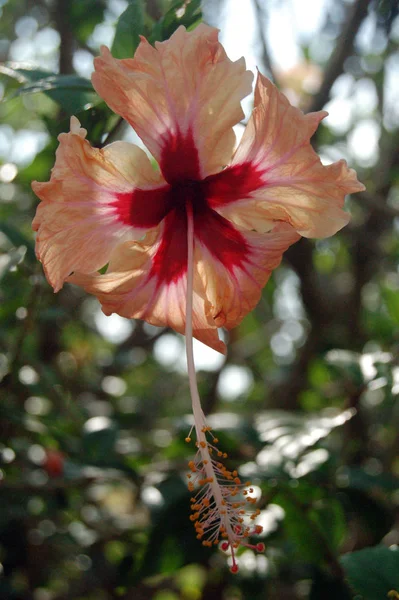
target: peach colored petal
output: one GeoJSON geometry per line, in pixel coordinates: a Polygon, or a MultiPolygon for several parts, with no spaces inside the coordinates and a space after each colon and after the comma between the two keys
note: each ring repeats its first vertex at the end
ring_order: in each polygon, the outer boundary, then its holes
{"type": "Polygon", "coordinates": [[[165,185],[160,175],[153,170],[145,153],[137,147],[123,142],[116,142],[101,150],[91,147],[85,137],[86,131],[81,128],[78,120],[72,116],[70,133],[64,133],[59,136],[60,144],[56,154],[56,162],[49,182],[32,182],[32,188],[42,201],[39,205],[33,223],[33,229],[38,231],[36,242],[36,253],[43,265],[47,278],[57,292],[74,269],[87,274],[105,265],[114,246],[125,238],[141,237],[148,227],[134,227],[121,217],[115,204],[116,194],[129,196],[136,187],[146,190],[156,190],[165,185]]]}
{"type": "MultiPolygon", "coordinates": [[[[207,235],[196,235],[194,258],[193,323],[193,333],[196,338],[218,351],[225,352],[225,344],[218,338],[217,327],[231,328],[237,325],[259,300],[262,290],[272,271],[280,262],[284,251],[300,237],[289,225],[278,225],[273,232],[263,235],[253,232],[238,232],[243,243],[240,259],[233,260],[231,248],[228,243],[215,239],[215,229],[221,217],[215,223],[211,223],[207,235]],[[220,249],[219,259],[215,254],[220,249]]],[[[115,313],[128,318],[138,318],[158,326],[168,326],[180,333],[184,333],[186,308],[187,267],[176,276],[163,280],[163,271],[156,273],[154,267],[165,233],[165,222],[157,231],[151,234],[142,242],[127,242],[118,246],[112,254],[107,274],[74,274],[68,279],[98,297],[106,315],[115,313]]]]}
{"type": "Polygon", "coordinates": [[[184,169],[187,177],[200,178],[221,169],[230,161],[235,141],[232,127],[244,117],[239,101],[251,92],[252,73],[245,71],[244,59],[234,62],[230,61],[218,40],[218,30],[202,24],[189,33],[181,25],[168,41],[155,43],[155,49],[143,37],[133,59],[115,60],[106,47],[102,48],[100,57],[95,59],[95,72],[92,77],[93,86],[110,107],[129,122],[158,161],[168,182],[177,176],[173,169],[179,168],[179,163],[190,154],[184,169]],[[199,157],[199,173],[194,173],[197,150],[199,157]]]}
{"type": "MultiPolygon", "coordinates": [[[[102,305],[103,312],[107,315],[115,313],[127,318],[142,319],[156,326],[169,327],[184,335],[185,325],[186,295],[187,285],[186,274],[174,280],[159,285],[159,278],[151,274],[155,257],[160,247],[164,224],[156,231],[146,237],[145,242],[126,242],[118,246],[112,254],[107,273],[103,275],[97,274],[85,275],[77,272],[69,278],[70,282],[81,286],[88,292],[96,295],[102,305]]],[[[224,343],[219,339],[216,325],[205,315],[205,300],[194,291],[193,300],[193,332],[195,337],[209,346],[222,353],[226,352],[224,343]]]]}
{"type": "Polygon", "coordinates": [[[205,305],[206,315],[216,326],[231,329],[237,326],[242,320],[259,302],[262,290],[274,269],[280,264],[283,254],[291,244],[295,243],[301,237],[287,224],[278,224],[271,232],[263,234],[251,231],[239,231],[246,244],[246,250],[241,263],[236,265],[232,268],[227,268],[225,263],[217,259],[206,244],[197,240],[195,251],[196,272],[195,273],[194,288],[198,296],[205,298],[205,305]]]}
{"type": "Polygon", "coordinates": [[[344,160],[324,167],[310,144],[310,139],[322,119],[328,114],[324,111],[305,115],[298,109],[292,106],[284,95],[266,78],[259,74],[256,87],[254,110],[241,142],[233,158],[232,165],[223,172],[224,179],[228,181],[229,169],[237,175],[241,168],[245,174],[243,182],[243,194],[240,199],[236,180],[232,182],[230,197],[226,186],[224,195],[210,204],[225,217],[251,229],[260,230],[269,228],[271,221],[285,221],[306,237],[328,237],[347,224],[350,217],[343,210],[345,195],[363,190],[364,186],[358,182],[355,171],[348,168],[344,160]]]}

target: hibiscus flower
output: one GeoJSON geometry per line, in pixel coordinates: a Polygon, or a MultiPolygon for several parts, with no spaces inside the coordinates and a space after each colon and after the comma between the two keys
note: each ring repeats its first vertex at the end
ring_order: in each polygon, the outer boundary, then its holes
{"type": "Polygon", "coordinates": [[[196,531],[201,540],[207,531],[206,545],[219,542],[219,536],[233,552],[233,570],[237,569],[233,550],[251,531],[241,515],[246,501],[234,502],[242,484],[235,472],[228,471],[216,458],[222,456],[203,416],[196,384],[192,348],[192,336],[223,353],[226,345],[218,337],[218,327],[233,328],[254,308],[273,269],[279,265],[284,251],[301,237],[324,237],[332,235],[350,220],[343,208],[345,195],[364,189],[344,160],[324,167],[309,141],[326,111],[303,115],[265,76],[257,75],[254,110],[236,151],[233,127],[244,118],[240,101],[251,92],[252,76],[242,59],[232,63],[218,40],[218,31],[202,23],[191,33],[181,27],[167,40],[152,47],[143,37],[133,59],[116,60],[105,46],[96,60],[92,80],[94,88],[107,104],[133,127],[159,165],[156,170],[142,149],[121,140],[99,149],[91,146],[78,120],[72,116],[70,132],[61,134],[50,182],[31,184],[41,200],[32,227],[37,230],[36,253],[55,292],[68,280],[98,297],[105,315],[115,313],[128,318],[138,318],[158,326],[167,326],[186,335],[188,365],[198,452],[190,467],[195,483],[189,482],[190,489],[201,488],[192,504],[196,531]]]}

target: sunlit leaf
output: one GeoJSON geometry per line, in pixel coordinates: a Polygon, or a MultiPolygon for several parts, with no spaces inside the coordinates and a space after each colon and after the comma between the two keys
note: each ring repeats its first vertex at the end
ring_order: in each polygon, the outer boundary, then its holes
{"type": "Polygon", "coordinates": [[[282,472],[296,478],[306,475],[328,459],[328,453],[326,449],[320,449],[311,453],[307,451],[314,446],[321,440],[329,435],[331,431],[337,427],[341,426],[354,416],[354,410],[348,409],[343,411],[326,410],[320,413],[306,414],[293,413],[285,411],[270,411],[262,413],[256,417],[256,427],[258,431],[260,440],[265,443],[264,449],[258,454],[257,461],[264,471],[270,475],[282,472]]]}
{"type": "Polygon", "coordinates": [[[182,0],[174,3],[164,16],[156,23],[149,38],[152,44],[156,41],[162,41],[168,39],[181,24],[189,30],[195,27],[202,20],[201,5],[200,0],[192,0],[189,2],[182,0]]]}
{"type": "Polygon", "coordinates": [[[129,5],[119,18],[117,23],[115,35],[111,50],[112,55],[116,58],[128,58],[133,56],[140,40],[139,36],[144,33],[144,12],[143,5],[141,0],[129,0],[129,5]]]}
{"type": "Polygon", "coordinates": [[[364,382],[364,376],[360,364],[361,354],[350,351],[341,349],[337,349],[331,351],[326,354],[325,359],[327,364],[331,369],[335,373],[339,376],[344,377],[354,382],[356,386],[361,386],[364,382]]]}
{"type": "Polygon", "coordinates": [[[56,102],[69,114],[74,114],[79,111],[93,106],[99,99],[92,86],[90,80],[76,75],[59,75],[38,69],[30,69],[19,65],[15,63],[9,63],[0,67],[0,72],[21,84],[17,90],[8,95],[7,99],[10,99],[28,94],[39,93],[45,93],[56,102]]]}

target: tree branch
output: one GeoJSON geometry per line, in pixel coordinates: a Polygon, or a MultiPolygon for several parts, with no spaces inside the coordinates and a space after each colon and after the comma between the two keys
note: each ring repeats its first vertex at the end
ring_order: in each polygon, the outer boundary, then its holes
{"type": "Polygon", "coordinates": [[[265,33],[263,24],[264,22],[264,16],[265,12],[260,0],[253,0],[256,14],[257,18],[259,37],[262,47],[262,62],[268,71],[272,80],[276,82],[276,79],[270,57],[268,49],[267,39],[265,33]]]}
{"type": "Polygon", "coordinates": [[[349,8],[349,13],[344,27],[339,37],[335,48],[329,60],[324,72],[324,79],[318,92],[313,96],[309,110],[311,112],[322,110],[329,98],[330,91],[333,84],[338,77],[344,70],[344,64],[347,57],[351,54],[356,36],[362,22],[367,15],[369,5],[371,0],[356,0],[349,8]]]}
{"type": "Polygon", "coordinates": [[[72,59],[73,61],[74,37],[70,22],[70,10],[71,0],[57,0],[57,1],[54,7],[54,18],[56,25],[56,27],[60,35],[60,47],[59,70],[60,74],[71,74],[74,72],[72,59]]]}

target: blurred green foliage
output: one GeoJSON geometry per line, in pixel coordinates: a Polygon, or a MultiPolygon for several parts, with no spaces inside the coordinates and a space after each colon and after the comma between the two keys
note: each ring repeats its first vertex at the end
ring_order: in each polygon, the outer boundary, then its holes
{"type": "MultiPolygon", "coordinates": [[[[68,285],[55,297],[35,258],[31,224],[36,204],[29,182],[48,179],[57,145],[56,136],[67,128],[69,115],[76,114],[96,146],[126,134],[124,126],[96,95],[88,78],[73,72],[73,57],[97,55],[101,38],[111,27],[113,52],[119,57],[132,56],[142,33],[152,42],[167,39],[180,24],[193,28],[201,18],[200,2],[69,0],[40,1],[0,0],[0,98],[0,328],[1,431],[0,600],[126,599],[185,600],[331,599],[382,600],[399,592],[398,526],[399,476],[398,438],[399,348],[399,211],[397,130],[388,119],[384,102],[386,66],[395,54],[399,24],[394,1],[370,4],[361,0],[351,6],[364,8],[362,19],[349,16],[356,31],[369,19],[380,42],[367,52],[356,43],[346,49],[331,85],[343,73],[357,82],[366,79],[374,85],[378,100],[371,117],[380,129],[377,153],[369,165],[353,162],[369,191],[349,200],[353,222],[334,239],[296,244],[264,291],[260,304],[230,336],[226,363],[212,356],[199,367],[199,385],[205,408],[234,469],[240,463],[243,478],[250,478],[258,493],[266,553],[241,552],[239,575],[230,575],[222,552],[205,549],[197,542],[189,517],[189,495],[185,484],[187,458],[194,451],[184,441],[190,427],[188,386],[181,360],[183,341],[171,332],[102,315],[95,299],[68,285]],[[28,43],[38,51],[35,65],[15,60],[15,54],[25,52],[28,43]],[[38,34],[57,40],[47,54],[40,54],[38,34]],[[58,72],[58,58],[68,72],[58,72]]],[[[357,124],[356,119],[344,134],[323,125],[315,143],[324,154],[340,155],[357,124]]],[[[321,45],[327,31],[339,51],[344,18],[334,20],[332,8],[319,34],[321,45]]],[[[206,18],[215,21],[221,1],[203,5],[206,18]]],[[[332,63],[327,54],[317,67],[326,79],[332,63]]],[[[298,100],[316,111],[313,96],[303,92],[298,100]]],[[[292,84],[281,76],[275,80],[288,90],[292,84]]],[[[303,56],[312,56],[304,43],[303,56]]]]}

